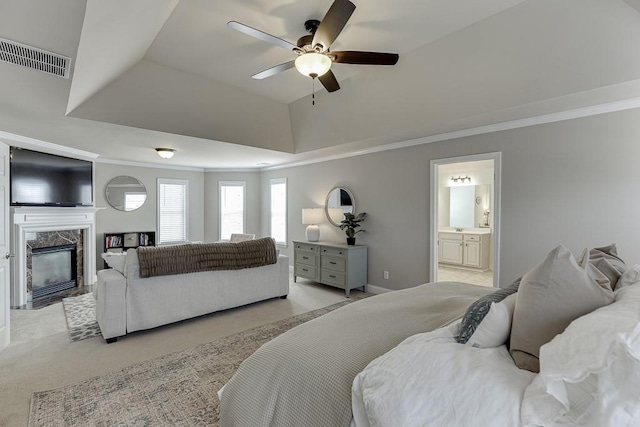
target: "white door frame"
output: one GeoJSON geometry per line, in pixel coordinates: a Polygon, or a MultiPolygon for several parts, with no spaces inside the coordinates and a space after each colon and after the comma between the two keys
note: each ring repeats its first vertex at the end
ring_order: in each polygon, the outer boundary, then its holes
{"type": "Polygon", "coordinates": [[[438,159],[430,160],[430,204],[431,208],[430,217],[430,248],[429,271],[429,282],[437,281],[438,259],[438,214],[439,210],[438,203],[439,179],[438,174],[438,166],[447,164],[471,162],[485,160],[494,160],[494,172],[493,227],[492,234],[494,250],[493,263],[494,268],[493,275],[493,281],[494,287],[499,287],[500,259],[500,235],[501,213],[501,152],[493,152],[489,153],[438,159]]]}
{"type": "Polygon", "coordinates": [[[10,341],[10,280],[11,276],[10,271],[9,252],[11,248],[10,241],[9,214],[9,146],[0,141],[0,196],[1,200],[0,205],[0,306],[0,351],[9,345],[10,341]]]}

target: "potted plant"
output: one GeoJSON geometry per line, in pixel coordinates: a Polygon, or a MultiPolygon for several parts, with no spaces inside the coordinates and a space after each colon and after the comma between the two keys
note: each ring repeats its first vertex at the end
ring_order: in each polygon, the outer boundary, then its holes
{"type": "Polygon", "coordinates": [[[352,213],[345,213],[344,218],[339,225],[340,229],[344,230],[347,237],[347,245],[355,245],[355,235],[366,230],[361,229],[356,231],[356,227],[357,228],[361,226],[360,222],[364,221],[366,213],[364,212],[357,215],[357,216],[352,213]]]}

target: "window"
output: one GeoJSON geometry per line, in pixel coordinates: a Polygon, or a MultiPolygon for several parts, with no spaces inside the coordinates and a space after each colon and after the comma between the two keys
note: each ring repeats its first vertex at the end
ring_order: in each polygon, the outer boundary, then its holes
{"type": "Polygon", "coordinates": [[[188,213],[187,209],[188,193],[188,181],[184,180],[166,179],[158,178],[158,244],[179,243],[186,242],[188,234],[188,213]]]}
{"type": "Polygon", "coordinates": [[[277,244],[286,246],[287,240],[287,185],[286,178],[270,179],[271,209],[271,237],[275,239],[277,244]]]}
{"type": "Polygon", "coordinates": [[[220,240],[229,240],[232,233],[245,233],[245,189],[246,183],[243,181],[219,181],[220,205],[220,240]]]}

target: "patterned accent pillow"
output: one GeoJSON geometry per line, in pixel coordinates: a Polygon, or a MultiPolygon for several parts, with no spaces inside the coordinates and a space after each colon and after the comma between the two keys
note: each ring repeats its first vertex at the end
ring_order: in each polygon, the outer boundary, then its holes
{"type": "Polygon", "coordinates": [[[488,295],[482,297],[470,305],[462,319],[460,328],[460,332],[457,338],[457,343],[466,344],[484,318],[488,313],[492,303],[499,303],[510,295],[511,295],[517,292],[522,278],[518,278],[515,282],[508,286],[500,289],[488,295]]]}

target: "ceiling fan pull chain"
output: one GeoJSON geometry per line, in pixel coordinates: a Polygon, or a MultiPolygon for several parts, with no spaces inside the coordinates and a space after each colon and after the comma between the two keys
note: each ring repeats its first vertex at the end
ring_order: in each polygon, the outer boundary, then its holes
{"type": "Polygon", "coordinates": [[[312,105],[315,106],[315,78],[312,78],[312,105]]]}

